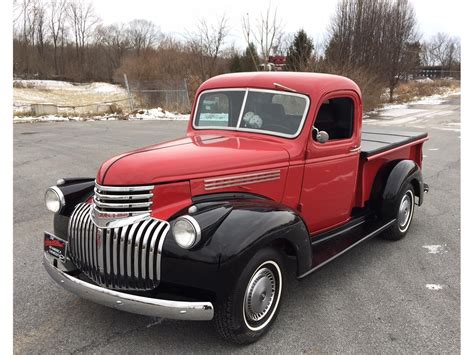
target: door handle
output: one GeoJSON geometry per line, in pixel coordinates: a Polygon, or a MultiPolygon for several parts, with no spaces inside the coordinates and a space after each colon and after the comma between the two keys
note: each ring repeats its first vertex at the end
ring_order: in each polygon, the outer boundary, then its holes
{"type": "Polygon", "coordinates": [[[350,149],[349,150],[350,153],[356,152],[360,151],[361,147],[359,146],[355,147],[354,147],[350,149]]]}

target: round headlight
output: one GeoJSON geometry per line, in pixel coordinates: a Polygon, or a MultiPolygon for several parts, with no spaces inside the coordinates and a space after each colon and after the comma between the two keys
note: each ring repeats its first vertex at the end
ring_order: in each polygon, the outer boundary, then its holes
{"type": "Polygon", "coordinates": [[[185,249],[189,249],[196,245],[200,241],[201,233],[199,225],[195,219],[190,216],[185,215],[180,217],[173,223],[172,230],[173,235],[177,244],[181,247],[185,249]]]}
{"type": "Polygon", "coordinates": [[[64,196],[61,191],[61,190],[55,186],[47,189],[45,195],[45,203],[48,210],[55,213],[59,211],[64,205],[65,203],[64,196]]]}

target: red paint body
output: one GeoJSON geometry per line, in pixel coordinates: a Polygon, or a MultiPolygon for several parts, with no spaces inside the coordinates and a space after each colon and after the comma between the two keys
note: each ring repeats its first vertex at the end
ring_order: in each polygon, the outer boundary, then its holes
{"type": "Polygon", "coordinates": [[[289,139],[265,134],[213,129],[194,129],[192,123],[197,104],[195,100],[187,133],[187,137],[136,150],[113,158],[104,163],[98,172],[97,181],[100,185],[118,186],[155,184],[153,209],[152,216],[166,220],[181,209],[191,205],[193,196],[223,192],[248,192],[264,196],[288,206],[301,214],[311,234],[324,231],[347,222],[354,207],[364,207],[369,198],[374,179],[381,166],[392,160],[407,159],[413,160],[421,167],[423,139],[363,160],[358,151],[349,151],[361,145],[362,103],[360,90],[355,83],[345,77],[312,73],[243,73],[217,76],[203,83],[196,94],[196,98],[205,90],[227,88],[252,88],[276,90],[275,82],[295,90],[310,97],[310,105],[303,128],[297,138],[289,139]],[[325,100],[342,95],[353,98],[355,106],[354,132],[351,139],[329,141],[323,144],[315,142],[311,137],[312,127],[320,106],[325,100]],[[278,174],[279,178],[268,181],[226,187],[210,190],[206,189],[206,180],[224,177],[238,180],[243,176],[249,179],[248,174],[268,171],[278,174]]]}

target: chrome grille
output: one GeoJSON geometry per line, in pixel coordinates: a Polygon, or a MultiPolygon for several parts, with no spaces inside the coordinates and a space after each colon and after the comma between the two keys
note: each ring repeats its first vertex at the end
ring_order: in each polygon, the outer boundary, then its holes
{"type": "Polygon", "coordinates": [[[128,225],[114,228],[98,228],[91,218],[92,204],[82,203],[77,205],[70,219],[69,230],[68,254],[75,265],[89,277],[97,283],[106,287],[116,289],[124,289],[147,290],[152,289],[158,285],[160,279],[161,261],[161,253],[164,239],[169,229],[169,223],[150,217],[128,225]]]}
{"type": "Polygon", "coordinates": [[[129,216],[133,215],[142,214],[151,212],[152,200],[153,195],[152,191],[154,187],[153,185],[143,186],[126,186],[122,187],[114,186],[102,186],[96,183],[95,185],[94,204],[97,211],[105,213],[128,213],[129,216]]]}

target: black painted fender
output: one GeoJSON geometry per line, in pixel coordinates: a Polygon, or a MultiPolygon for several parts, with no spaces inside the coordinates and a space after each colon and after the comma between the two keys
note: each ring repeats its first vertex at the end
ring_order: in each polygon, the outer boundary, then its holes
{"type": "Polygon", "coordinates": [[[382,201],[382,212],[384,216],[388,216],[394,213],[396,206],[397,198],[404,187],[406,183],[411,183],[415,191],[415,194],[418,198],[418,205],[421,205],[423,201],[423,195],[424,191],[423,186],[423,180],[420,167],[413,160],[401,160],[396,163],[390,171],[387,178],[381,195],[382,201]]]}
{"type": "Polygon", "coordinates": [[[312,260],[310,237],[305,224],[299,215],[294,211],[280,204],[267,200],[246,200],[224,201],[197,204],[198,211],[190,215],[197,220],[202,230],[202,237],[200,243],[189,251],[177,246],[171,231],[167,235],[163,246],[162,267],[162,280],[169,283],[208,290],[217,295],[222,295],[232,288],[243,268],[258,250],[267,246],[274,246],[294,255],[297,261],[297,275],[303,274],[311,268],[312,260]]]}
{"type": "Polygon", "coordinates": [[[63,194],[65,199],[65,205],[58,212],[54,214],[54,231],[55,235],[65,240],[68,240],[67,229],[68,229],[69,219],[75,207],[79,203],[84,202],[93,195],[95,183],[95,178],[65,178],[59,180],[57,186],[63,194]]]}

